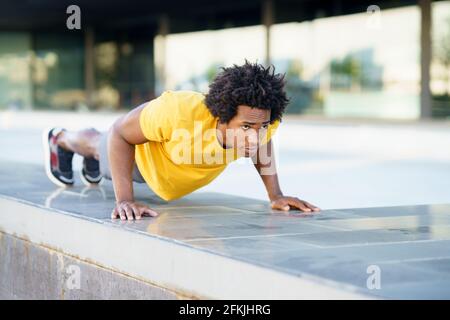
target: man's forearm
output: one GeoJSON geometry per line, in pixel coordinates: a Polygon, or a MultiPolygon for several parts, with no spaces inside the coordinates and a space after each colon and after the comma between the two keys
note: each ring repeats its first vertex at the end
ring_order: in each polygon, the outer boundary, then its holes
{"type": "Polygon", "coordinates": [[[110,167],[116,200],[117,202],[126,201],[133,201],[134,198],[133,193],[132,173],[134,160],[134,154],[135,146],[130,144],[121,136],[116,124],[109,130],[108,143],[108,155],[110,167]]]}
{"type": "Polygon", "coordinates": [[[280,187],[277,174],[275,173],[276,174],[268,175],[260,175],[262,179],[268,194],[269,199],[272,201],[276,199],[278,197],[283,196],[283,194],[280,187]]]}
{"type": "Polygon", "coordinates": [[[273,150],[273,146],[272,141],[270,141],[261,147],[256,156],[256,161],[254,165],[260,176],[264,184],[268,194],[269,199],[272,201],[278,197],[283,195],[280,187],[276,170],[275,161],[275,156],[273,150]]]}

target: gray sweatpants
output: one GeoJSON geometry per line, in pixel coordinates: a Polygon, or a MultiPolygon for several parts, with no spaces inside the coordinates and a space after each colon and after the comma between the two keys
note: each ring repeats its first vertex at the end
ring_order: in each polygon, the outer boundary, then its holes
{"type": "MultiPolygon", "coordinates": [[[[108,160],[107,145],[108,132],[102,132],[101,134],[99,146],[99,157],[100,171],[105,179],[112,180],[109,162],[108,160]]],[[[133,168],[132,177],[133,181],[139,183],[146,183],[142,176],[135,162],[133,168]]]]}

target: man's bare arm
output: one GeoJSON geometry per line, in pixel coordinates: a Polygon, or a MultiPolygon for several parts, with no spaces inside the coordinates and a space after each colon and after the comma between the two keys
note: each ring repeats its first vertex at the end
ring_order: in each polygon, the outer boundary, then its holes
{"type": "Polygon", "coordinates": [[[265,186],[273,209],[278,209],[286,211],[292,208],[296,208],[302,211],[308,212],[315,211],[320,211],[320,209],[309,203],[296,197],[284,196],[280,187],[276,168],[275,155],[271,139],[267,144],[260,146],[257,154],[253,158],[253,162],[265,186]]]}
{"type": "Polygon", "coordinates": [[[145,105],[141,105],[118,119],[110,129],[108,139],[108,156],[116,200],[116,206],[112,213],[112,218],[116,218],[120,216],[121,219],[140,219],[142,215],[147,215],[155,216],[158,214],[144,205],[134,202],[132,173],[134,162],[135,145],[144,143],[148,141],[142,132],[139,121],[140,114],[145,105]]]}
{"type": "Polygon", "coordinates": [[[279,183],[275,165],[275,157],[273,153],[272,142],[270,140],[267,144],[263,145],[258,149],[258,153],[254,156],[253,161],[254,165],[258,172],[264,184],[268,194],[270,201],[275,199],[280,196],[283,196],[279,183]]]}

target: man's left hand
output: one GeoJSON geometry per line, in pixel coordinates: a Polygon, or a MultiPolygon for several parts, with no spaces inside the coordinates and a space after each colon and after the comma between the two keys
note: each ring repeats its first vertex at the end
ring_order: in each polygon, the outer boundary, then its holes
{"type": "Polygon", "coordinates": [[[317,207],[307,202],[296,197],[283,196],[279,196],[279,197],[274,199],[271,201],[271,205],[272,209],[275,209],[279,210],[288,211],[291,209],[297,209],[304,212],[311,212],[311,213],[320,211],[320,208],[317,207]]]}

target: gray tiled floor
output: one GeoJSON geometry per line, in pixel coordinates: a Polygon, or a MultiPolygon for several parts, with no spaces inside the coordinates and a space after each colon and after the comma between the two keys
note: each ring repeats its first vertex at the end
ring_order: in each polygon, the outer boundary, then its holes
{"type": "Polygon", "coordinates": [[[298,212],[285,213],[271,210],[267,202],[213,193],[196,193],[169,203],[156,199],[144,185],[136,186],[136,196],[139,201],[147,203],[160,213],[159,217],[130,222],[117,220],[112,221],[109,217],[114,203],[113,189],[109,181],[98,188],[84,188],[80,186],[67,189],[56,189],[46,178],[41,167],[3,162],[0,166],[0,195],[24,201],[51,209],[100,220],[104,223],[118,225],[132,232],[141,232],[177,240],[194,247],[297,275],[307,274],[353,285],[368,293],[387,298],[450,298],[450,204],[358,209],[326,210],[314,216],[307,216],[298,212]],[[368,290],[365,285],[368,277],[367,268],[373,264],[381,269],[381,290],[368,290]]]}

